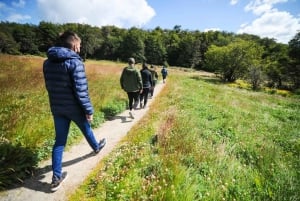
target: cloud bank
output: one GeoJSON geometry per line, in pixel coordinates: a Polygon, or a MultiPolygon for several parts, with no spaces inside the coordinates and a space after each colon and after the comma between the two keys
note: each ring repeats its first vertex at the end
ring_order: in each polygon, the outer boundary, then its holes
{"type": "Polygon", "coordinates": [[[67,22],[83,23],[96,26],[114,25],[120,27],[128,28],[133,26],[140,27],[150,21],[155,14],[155,11],[148,5],[146,0],[74,0],[70,1],[54,0],[37,0],[41,20],[54,22],[55,23],[69,23],[67,22]]]}
{"type": "Polygon", "coordinates": [[[246,5],[245,10],[247,12],[251,12],[258,17],[250,23],[246,23],[241,26],[237,33],[245,33],[257,35],[261,37],[265,37],[272,38],[276,39],[277,42],[284,43],[288,43],[300,29],[300,17],[294,17],[289,13],[284,11],[280,11],[274,8],[274,4],[287,2],[287,0],[253,0],[248,4],[246,5]]]}

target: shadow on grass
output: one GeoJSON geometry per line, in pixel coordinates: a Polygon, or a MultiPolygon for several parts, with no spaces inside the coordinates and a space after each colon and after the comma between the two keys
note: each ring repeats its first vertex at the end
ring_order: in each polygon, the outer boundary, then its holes
{"type": "MultiPolygon", "coordinates": [[[[1,159],[0,164],[0,184],[1,184],[0,188],[0,192],[14,189],[21,188],[21,187],[31,189],[35,191],[39,191],[47,193],[54,193],[50,189],[50,181],[48,182],[41,181],[45,178],[45,174],[52,171],[51,164],[41,168],[35,168],[37,163],[37,156],[31,151],[25,148],[12,146],[14,145],[5,144],[5,148],[11,150],[10,154],[22,153],[23,158],[16,158],[15,155],[7,155],[1,159]],[[15,158],[9,161],[4,158],[15,158]],[[10,167],[18,167],[18,169],[14,169],[10,167]]],[[[70,166],[79,162],[83,161],[88,158],[95,156],[95,154],[93,151],[85,155],[62,163],[62,166],[65,167],[70,166]]],[[[3,151],[3,145],[2,143],[0,151],[3,151]]]]}

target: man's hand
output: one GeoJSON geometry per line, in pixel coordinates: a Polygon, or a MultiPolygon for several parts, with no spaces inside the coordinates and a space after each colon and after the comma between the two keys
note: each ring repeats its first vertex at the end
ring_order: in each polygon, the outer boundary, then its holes
{"type": "Polygon", "coordinates": [[[86,117],[88,122],[91,122],[93,119],[93,114],[89,115],[87,113],[86,117]]]}

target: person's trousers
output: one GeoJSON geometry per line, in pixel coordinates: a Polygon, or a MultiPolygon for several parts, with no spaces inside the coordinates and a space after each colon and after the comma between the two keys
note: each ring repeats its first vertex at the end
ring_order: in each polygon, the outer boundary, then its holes
{"type": "Polygon", "coordinates": [[[129,108],[130,112],[133,108],[136,108],[139,102],[139,91],[135,91],[137,92],[127,92],[128,97],[129,101],[129,108]]]}
{"type": "Polygon", "coordinates": [[[154,94],[154,89],[157,83],[157,80],[153,80],[153,85],[150,89],[150,96],[152,97],[154,94]]]}
{"type": "Polygon", "coordinates": [[[54,120],[55,132],[55,142],[52,151],[52,163],[53,177],[61,178],[62,172],[62,160],[64,148],[67,142],[67,139],[69,131],[71,121],[73,121],[79,128],[83,134],[89,144],[93,150],[97,150],[99,147],[99,145],[95,138],[90,124],[87,120],[85,116],[86,115],[81,115],[77,114],[79,115],[55,115],[53,116],[54,120]]]}
{"type": "Polygon", "coordinates": [[[141,95],[140,93],[140,100],[141,104],[143,100],[144,102],[143,103],[145,107],[147,105],[149,90],[150,92],[150,88],[143,88],[143,91],[141,95]]]}

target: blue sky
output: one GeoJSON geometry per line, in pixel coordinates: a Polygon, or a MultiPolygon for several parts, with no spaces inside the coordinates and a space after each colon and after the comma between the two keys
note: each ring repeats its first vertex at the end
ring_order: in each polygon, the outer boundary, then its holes
{"type": "Polygon", "coordinates": [[[75,22],[89,24],[93,26],[114,25],[123,28],[129,28],[133,26],[145,29],[153,29],[159,26],[164,29],[173,29],[175,25],[180,25],[182,30],[197,30],[201,31],[216,30],[238,33],[245,33],[254,34],[263,37],[275,38],[277,42],[286,43],[293,38],[300,29],[300,0],[71,0],[67,1],[59,0],[0,0],[0,21],[37,24],[41,21],[51,22],[60,24],[70,22],[75,22]]]}

